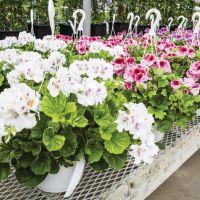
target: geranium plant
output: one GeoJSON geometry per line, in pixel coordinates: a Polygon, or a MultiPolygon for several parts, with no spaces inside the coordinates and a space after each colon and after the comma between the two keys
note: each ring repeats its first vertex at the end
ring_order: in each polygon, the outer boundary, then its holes
{"type": "Polygon", "coordinates": [[[48,174],[56,174],[61,166],[69,167],[84,156],[89,164],[97,170],[102,170],[108,167],[118,170],[122,168],[126,161],[129,154],[134,157],[137,164],[142,162],[151,163],[154,157],[158,152],[158,146],[155,144],[154,135],[152,131],[154,120],[143,103],[136,104],[132,102],[126,97],[122,82],[114,78],[114,68],[111,61],[113,56],[117,56],[124,52],[123,47],[117,46],[114,49],[107,46],[98,56],[95,44],[91,45],[94,41],[100,40],[100,38],[81,37],[79,41],[72,41],[72,38],[57,36],[65,41],[50,37],[46,37],[42,40],[36,39],[30,34],[24,32],[20,34],[18,39],[14,38],[8,38],[0,43],[1,47],[0,57],[1,65],[1,71],[3,79],[1,87],[0,100],[1,104],[0,125],[1,144],[0,145],[0,180],[6,179],[10,172],[10,164],[15,168],[15,174],[20,183],[32,187],[37,185],[44,180],[48,174]],[[88,54],[84,55],[87,50],[92,51],[88,54]],[[72,49],[73,45],[77,48],[72,49]]]}

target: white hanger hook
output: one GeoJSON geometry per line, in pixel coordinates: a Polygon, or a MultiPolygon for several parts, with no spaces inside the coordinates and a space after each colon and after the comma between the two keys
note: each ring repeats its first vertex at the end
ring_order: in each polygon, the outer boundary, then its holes
{"type": "Polygon", "coordinates": [[[132,32],[133,23],[134,19],[134,15],[131,11],[129,14],[128,12],[127,20],[131,20],[129,21],[129,25],[128,32],[132,32]]]}
{"type": "Polygon", "coordinates": [[[169,19],[168,17],[168,22],[169,22],[167,26],[168,31],[172,30],[171,29],[171,26],[173,22],[173,18],[171,16],[169,19]]]}
{"type": "Polygon", "coordinates": [[[49,19],[52,35],[53,36],[54,36],[55,30],[55,19],[54,21],[55,13],[55,9],[54,5],[53,0],[49,0],[48,5],[48,9],[49,19]]]}
{"type": "Polygon", "coordinates": [[[75,29],[76,29],[76,32],[80,32],[83,31],[83,24],[85,20],[86,16],[85,11],[82,9],[78,9],[73,12],[74,24],[75,29]],[[76,27],[78,15],[79,12],[82,16],[82,17],[77,28],[77,30],[76,27]]]}
{"type": "Polygon", "coordinates": [[[159,10],[155,8],[151,9],[146,13],[146,21],[149,17],[151,20],[151,28],[150,33],[151,35],[155,35],[156,28],[159,27],[159,23],[162,18],[161,19],[161,14],[159,10]],[[153,14],[153,12],[155,14],[155,18],[153,14]]]}
{"type": "Polygon", "coordinates": [[[180,16],[176,19],[179,20],[181,19],[181,23],[179,24],[178,29],[184,29],[184,25],[186,17],[185,19],[185,17],[181,15],[182,16],[180,16]]]}

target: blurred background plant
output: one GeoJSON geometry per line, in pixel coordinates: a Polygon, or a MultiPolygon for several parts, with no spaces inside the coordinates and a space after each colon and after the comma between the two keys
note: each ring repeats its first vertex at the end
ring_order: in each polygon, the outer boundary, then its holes
{"type": "MultiPolygon", "coordinates": [[[[140,25],[146,25],[150,22],[145,20],[145,14],[147,10],[154,7],[159,9],[162,14],[162,24],[166,26],[168,18],[173,16],[176,20],[178,16],[183,15],[189,19],[191,18],[195,4],[194,0],[92,0],[92,22],[96,24],[100,24],[105,21],[112,21],[112,17],[115,12],[116,16],[116,20],[119,22],[125,22],[127,17],[128,12],[133,12],[141,17],[140,25]]],[[[34,10],[35,23],[40,24],[48,24],[48,0],[0,0],[0,30],[15,30],[26,29],[27,21],[30,20],[30,10],[31,6],[34,10]]],[[[56,22],[67,22],[71,17],[74,10],[82,7],[82,0],[53,0],[56,8],[56,22]]],[[[175,20],[176,24],[179,23],[175,20]]]]}
{"type": "Polygon", "coordinates": [[[0,30],[19,30],[24,28],[25,26],[26,28],[26,22],[29,16],[30,6],[30,2],[25,0],[0,0],[0,30]]]}

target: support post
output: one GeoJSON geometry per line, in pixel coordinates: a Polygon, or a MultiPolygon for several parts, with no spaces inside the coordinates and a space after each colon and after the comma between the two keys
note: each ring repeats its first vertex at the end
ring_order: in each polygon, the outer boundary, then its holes
{"type": "Polygon", "coordinates": [[[84,22],[83,30],[83,34],[86,35],[90,36],[91,34],[91,0],[83,0],[83,10],[84,10],[86,14],[86,18],[84,22]]]}

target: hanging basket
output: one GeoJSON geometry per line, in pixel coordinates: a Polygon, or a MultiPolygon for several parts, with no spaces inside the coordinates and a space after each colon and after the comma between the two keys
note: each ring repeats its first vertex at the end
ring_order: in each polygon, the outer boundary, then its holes
{"type": "Polygon", "coordinates": [[[50,174],[46,177],[44,181],[37,186],[37,188],[45,192],[53,193],[57,193],[66,192],[65,197],[69,197],[73,192],[80,181],[82,177],[85,166],[85,159],[83,158],[82,160],[75,163],[74,166],[66,168],[66,167],[61,166],[59,172],[56,174],[50,174]]]}

